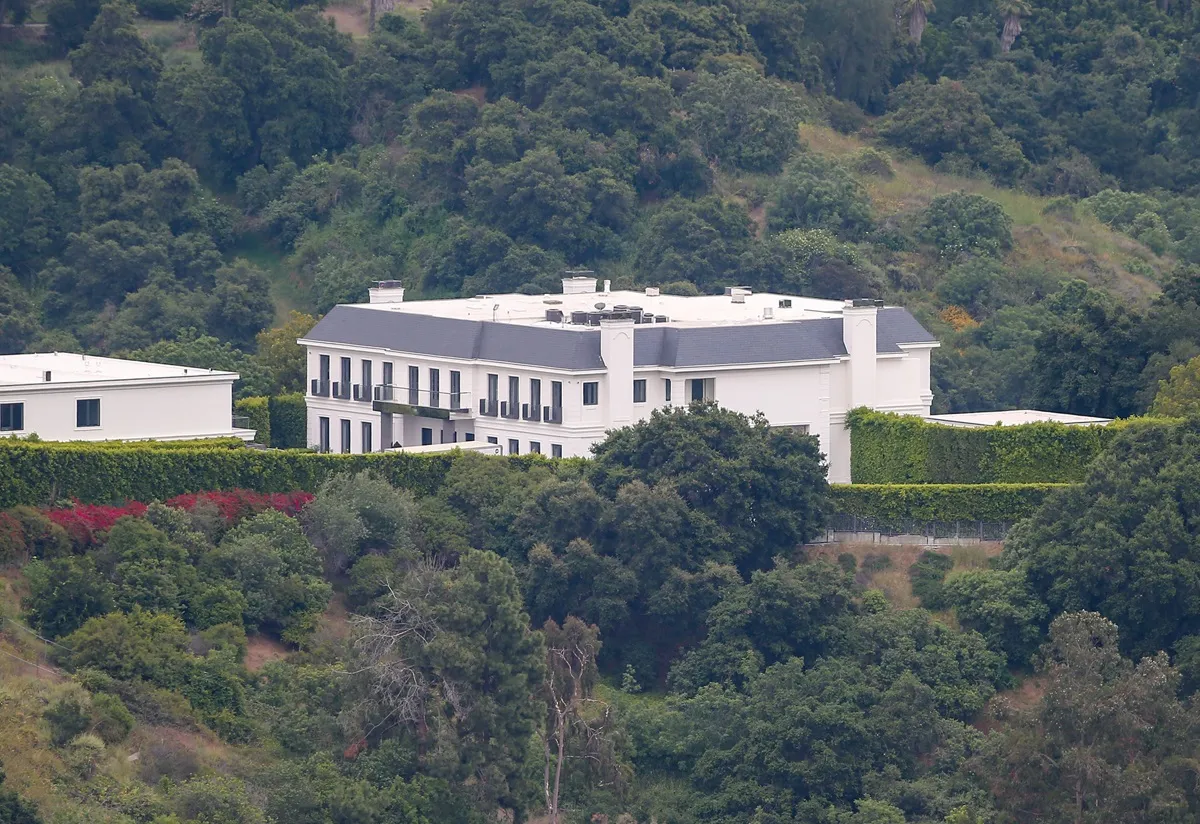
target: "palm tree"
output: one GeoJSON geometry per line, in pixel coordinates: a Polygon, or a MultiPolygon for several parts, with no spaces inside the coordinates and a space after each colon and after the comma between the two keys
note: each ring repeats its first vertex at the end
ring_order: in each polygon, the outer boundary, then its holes
{"type": "Polygon", "coordinates": [[[1004,25],[1001,37],[1001,49],[1003,53],[1009,52],[1013,44],[1022,31],[1020,21],[1022,17],[1028,17],[1031,13],[1031,9],[1027,0],[998,0],[998,11],[1004,19],[1004,25]]]}
{"type": "Polygon", "coordinates": [[[933,0],[902,0],[900,7],[900,13],[908,18],[908,31],[913,42],[919,44],[921,40],[926,27],[928,14],[936,10],[933,0]]]}

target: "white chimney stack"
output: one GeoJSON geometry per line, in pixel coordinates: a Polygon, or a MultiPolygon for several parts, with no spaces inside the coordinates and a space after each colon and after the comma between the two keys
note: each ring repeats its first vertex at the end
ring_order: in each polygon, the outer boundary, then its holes
{"type": "Polygon", "coordinates": [[[600,324],[601,356],[607,372],[605,385],[601,389],[608,397],[600,402],[608,407],[608,418],[605,422],[606,428],[616,428],[629,425],[633,422],[634,323],[632,319],[601,319],[600,324]]]}
{"type": "Polygon", "coordinates": [[[849,407],[874,407],[876,400],[877,366],[877,312],[883,301],[872,299],[846,300],[843,310],[843,340],[849,356],[849,382],[850,388],[849,407]]]}
{"type": "Polygon", "coordinates": [[[605,294],[611,293],[611,280],[605,278],[604,282],[604,288],[603,290],[605,294]]]}
{"type": "Polygon", "coordinates": [[[374,304],[399,303],[404,301],[404,289],[400,281],[393,280],[389,281],[378,281],[375,286],[369,288],[369,303],[374,304]]]}

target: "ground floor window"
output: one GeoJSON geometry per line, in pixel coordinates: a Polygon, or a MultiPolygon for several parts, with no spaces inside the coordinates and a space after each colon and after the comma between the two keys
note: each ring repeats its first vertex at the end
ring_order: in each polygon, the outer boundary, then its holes
{"type": "Polygon", "coordinates": [[[100,399],[81,399],[77,401],[77,422],[76,426],[80,428],[100,426],[100,399]]]}
{"type": "Polygon", "coordinates": [[[494,436],[487,436],[487,443],[489,444],[498,445],[498,438],[494,436]]]}
{"type": "Polygon", "coordinates": [[[432,432],[432,428],[421,428],[421,445],[432,445],[433,441],[432,432]]]}
{"type": "Polygon", "coordinates": [[[341,419],[340,424],[341,445],[340,452],[347,454],[351,452],[351,421],[347,419],[341,419]]]}
{"type": "Polygon", "coordinates": [[[330,419],[327,417],[319,417],[319,424],[318,452],[326,453],[330,451],[330,419]]]}
{"type": "Polygon", "coordinates": [[[515,455],[519,454],[519,441],[515,439],[509,439],[508,444],[508,453],[511,455],[515,455]]]}
{"type": "Polygon", "coordinates": [[[541,454],[541,446],[540,442],[536,441],[530,441],[530,448],[529,450],[531,454],[541,454]]]}
{"type": "Polygon", "coordinates": [[[24,430],[24,403],[8,403],[6,404],[0,404],[0,431],[20,431],[24,430]]]}
{"type": "Polygon", "coordinates": [[[562,458],[563,455],[562,446],[561,444],[551,444],[551,458],[562,458]]]}
{"type": "Polygon", "coordinates": [[[362,442],[362,453],[368,453],[373,451],[373,443],[372,422],[362,422],[361,426],[362,442]]]}

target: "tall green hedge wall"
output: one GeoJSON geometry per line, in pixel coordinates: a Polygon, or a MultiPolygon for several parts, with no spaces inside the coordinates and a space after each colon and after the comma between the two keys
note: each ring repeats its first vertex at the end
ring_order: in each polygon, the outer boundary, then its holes
{"type": "Polygon", "coordinates": [[[269,409],[270,446],[279,449],[303,449],[308,447],[306,426],[307,425],[305,397],[301,392],[270,397],[268,405],[269,409]]]}
{"type": "Polygon", "coordinates": [[[271,445],[271,433],[269,409],[269,399],[264,396],[242,398],[234,402],[234,414],[248,418],[248,427],[256,431],[255,441],[260,444],[271,445]]]}
{"type": "Polygon", "coordinates": [[[1082,481],[1092,460],[1122,431],[1131,426],[1177,426],[1173,419],[1132,419],[1101,426],[1080,427],[1046,423],[970,428],[952,427],[925,421],[918,417],[856,409],[849,414],[847,425],[851,431],[851,477],[854,484],[895,484],[1070,483],[1082,481]]]}
{"type": "Polygon", "coordinates": [[[978,521],[1011,523],[1029,516],[1055,491],[1070,488],[1071,484],[1034,483],[1030,484],[856,484],[831,486],[831,508],[834,513],[895,521],[909,519],[924,521],[978,521]]]}
{"type": "MultiPolygon", "coordinates": [[[[191,445],[172,448],[152,448],[143,444],[110,445],[0,441],[0,509],[22,504],[43,505],[65,498],[91,503],[107,503],[128,500],[159,500],[187,492],[236,488],[268,492],[280,492],[302,489],[313,491],[331,474],[372,469],[395,485],[423,495],[437,491],[457,456],[453,453],[424,454],[382,453],[363,455],[321,454],[300,450],[283,451],[191,445]]],[[[537,456],[511,459],[532,462],[537,456]]]]}

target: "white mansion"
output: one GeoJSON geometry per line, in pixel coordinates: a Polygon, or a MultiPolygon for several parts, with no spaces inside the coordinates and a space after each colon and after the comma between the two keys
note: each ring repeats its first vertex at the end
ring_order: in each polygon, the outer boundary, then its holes
{"type": "Polygon", "coordinates": [[[562,294],[539,296],[512,294],[404,302],[401,285],[388,281],[371,290],[370,304],[335,306],[300,343],[307,348],[309,443],[317,449],[350,452],[476,441],[499,445],[508,454],[539,452],[552,456],[582,456],[611,429],[647,418],[654,408],[710,399],[741,413],[762,412],[773,426],[792,427],[817,435],[830,463],[830,481],[849,482],[849,436],[844,427],[846,411],[859,406],[918,415],[930,414],[930,351],[939,344],[905,309],[886,307],[873,300],[839,302],[729,288],[724,296],[670,297],[652,288],[639,292],[598,290],[595,277],[566,277],[562,294]]]}

